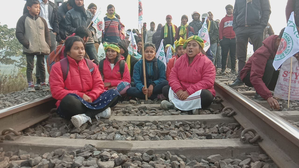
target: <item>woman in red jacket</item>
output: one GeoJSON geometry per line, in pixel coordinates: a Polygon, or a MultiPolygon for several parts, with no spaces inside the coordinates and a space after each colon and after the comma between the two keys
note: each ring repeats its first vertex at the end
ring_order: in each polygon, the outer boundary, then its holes
{"type": "Polygon", "coordinates": [[[83,124],[90,120],[91,123],[91,118],[94,117],[98,120],[100,117],[109,118],[111,114],[111,110],[109,107],[116,105],[118,101],[119,95],[118,91],[114,90],[105,91],[103,82],[101,76],[97,67],[93,62],[84,58],[85,52],[84,41],[78,35],[67,39],[65,43],[65,49],[64,53],[66,58],[62,59],[61,61],[54,64],[51,71],[49,81],[50,79],[50,85],[52,96],[59,101],[57,101],[56,106],[58,107],[57,112],[60,116],[66,119],[71,119],[71,120],[75,127],[79,128],[83,124]]]}
{"type": "Polygon", "coordinates": [[[215,95],[214,84],[216,73],[215,68],[213,64],[205,54],[203,50],[204,44],[203,40],[197,36],[191,36],[185,43],[183,47],[186,48],[186,54],[182,55],[176,62],[170,74],[169,79],[169,84],[171,88],[169,90],[169,98],[170,102],[165,100],[161,102],[161,107],[165,109],[170,108],[174,106],[179,109],[183,111],[187,111],[199,109],[208,107],[212,102],[215,95]]]}
{"type": "Polygon", "coordinates": [[[119,46],[113,43],[110,44],[104,43],[104,49],[106,53],[106,59],[102,60],[100,64],[100,71],[104,82],[105,89],[108,90],[112,89],[116,89],[121,93],[119,94],[123,95],[127,92],[126,91],[130,86],[131,79],[129,70],[126,61],[125,61],[123,56],[120,55],[120,50],[119,46]],[[101,68],[102,65],[103,68],[101,68]]]}

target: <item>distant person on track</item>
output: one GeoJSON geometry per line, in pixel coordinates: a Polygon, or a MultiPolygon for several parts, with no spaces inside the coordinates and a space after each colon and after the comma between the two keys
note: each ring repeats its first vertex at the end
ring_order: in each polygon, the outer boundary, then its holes
{"type": "Polygon", "coordinates": [[[162,37],[161,34],[162,28],[162,24],[159,24],[156,31],[153,35],[152,39],[152,43],[155,44],[155,45],[157,51],[159,47],[161,42],[162,37]]]}
{"type": "Polygon", "coordinates": [[[111,4],[110,3],[107,7],[107,12],[106,17],[104,17],[105,26],[103,34],[103,44],[104,42],[111,43],[111,42],[118,43],[121,39],[120,40],[121,30],[121,25],[120,21],[116,18],[115,14],[115,7],[111,4]]]}
{"type": "Polygon", "coordinates": [[[156,98],[163,99],[164,96],[162,94],[162,88],[168,84],[167,79],[166,81],[165,68],[166,68],[163,62],[156,58],[156,49],[154,45],[155,44],[147,43],[144,47],[144,53],[146,69],[146,81],[147,87],[144,86],[143,64],[144,59],[143,61],[142,59],[136,63],[134,68],[133,77],[135,83],[135,87],[132,87],[127,90],[127,94],[128,96],[137,98],[141,99],[145,99],[145,95],[147,95],[149,99],[153,99],[152,100],[156,98]]]}
{"type": "Polygon", "coordinates": [[[40,4],[39,0],[27,0],[26,5],[25,4],[26,9],[24,15],[18,20],[16,28],[16,36],[18,40],[23,46],[23,52],[26,56],[27,66],[26,72],[28,85],[28,92],[34,92],[35,90],[32,76],[32,72],[34,68],[34,56],[36,55],[37,59],[36,66],[36,78],[39,79],[37,85],[41,84],[41,89],[48,92],[49,88],[45,83],[45,73],[44,56],[50,54],[50,50],[51,42],[49,31],[46,21],[41,17],[39,17],[40,9],[40,4]]]}
{"type": "Polygon", "coordinates": [[[68,2],[63,2],[58,8],[58,15],[59,29],[59,33],[56,38],[61,40],[56,40],[61,44],[63,44],[65,40],[68,35],[68,33],[66,29],[65,17],[67,12],[73,8],[71,2],[71,0],[66,1],[68,2]]]}
{"type": "Polygon", "coordinates": [[[193,11],[192,17],[193,21],[189,24],[192,28],[193,26],[194,31],[194,35],[198,35],[199,30],[202,28],[202,24],[203,24],[200,20],[200,15],[199,13],[195,11],[194,13],[193,11]]]}
{"type": "Polygon", "coordinates": [[[177,30],[175,39],[178,40],[181,38],[186,39],[195,34],[194,31],[193,27],[192,27],[186,23],[188,23],[188,17],[187,15],[183,15],[181,18],[181,26],[179,26],[177,30]]]}
{"type": "Polygon", "coordinates": [[[249,59],[240,73],[240,78],[247,86],[255,88],[256,92],[255,99],[263,99],[267,100],[268,104],[274,109],[280,109],[279,104],[277,100],[273,98],[273,96],[270,90],[274,90],[279,75],[279,71],[275,71],[273,65],[273,61],[278,49],[284,30],[284,28],[277,37],[277,35],[273,35],[269,37],[263,41],[263,45],[257,50],[254,53],[249,59]]]}
{"type": "Polygon", "coordinates": [[[85,51],[84,42],[78,35],[67,39],[65,43],[65,48],[64,53],[66,57],[53,65],[50,75],[50,82],[51,92],[54,99],[59,100],[56,102],[57,112],[62,118],[70,119],[74,126],[78,128],[88,121],[91,122],[91,118],[95,117],[98,121],[99,117],[108,118],[111,116],[111,110],[110,108],[117,104],[119,98],[119,94],[117,90],[113,89],[105,91],[104,84],[96,64],[95,64],[90,60],[85,58],[85,51]]]}
{"type": "Polygon", "coordinates": [[[166,44],[170,44],[173,45],[174,43],[177,30],[177,26],[172,23],[172,17],[171,15],[167,15],[166,18],[166,22],[167,22],[162,28],[161,35],[161,39],[164,39],[164,47],[166,44]]]}
{"type": "Polygon", "coordinates": [[[195,109],[207,108],[211,104],[216,93],[214,89],[214,83],[216,75],[215,67],[210,59],[206,57],[203,49],[204,45],[203,41],[200,37],[196,36],[192,36],[188,38],[183,47],[186,49],[186,54],[182,55],[176,62],[170,73],[169,80],[170,89],[169,90],[169,98],[170,102],[163,100],[161,103],[161,108],[166,109],[174,108],[175,107],[180,110],[184,111],[197,110],[195,109]]]}

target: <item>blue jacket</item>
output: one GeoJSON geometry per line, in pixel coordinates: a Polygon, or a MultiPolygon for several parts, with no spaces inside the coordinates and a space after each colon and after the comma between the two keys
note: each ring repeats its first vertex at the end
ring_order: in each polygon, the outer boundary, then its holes
{"type": "MultiPolygon", "coordinates": [[[[146,69],[147,83],[147,87],[152,84],[157,85],[162,82],[166,80],[166,71],[165,73],[166,68],[163,62],[155,58],[151,61],[146,61],[146,69]],[[155,66],[157,67],[154,67],[155,66]],[[157,70],[154,70],[155,69],[157,70]],[[155,72],[157,73],[154,73],[155,72]]],[[[134,66],[133,77],[135,83],[135,87],[139,90],[142,91],[143,86],[144,88],[143,69],[143,60],[139,60],[134,66]]]]}

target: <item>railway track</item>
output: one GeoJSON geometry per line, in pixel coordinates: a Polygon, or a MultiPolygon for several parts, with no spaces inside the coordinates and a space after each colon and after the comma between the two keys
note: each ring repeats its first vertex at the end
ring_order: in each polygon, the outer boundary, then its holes
{"type": "Polygon", "coordinates": [[[216,154],[220,155],[224,158],[238,158],[244,153],[258,152],[261,153],[265,152],[279,167],[299,167],[299,130],[287,121],[285,121],[290,119],[299,121],[299,113],[288,111],[289,112],[269,111],[265,102],[254,102],[247,97],[248,92],[243,92],[243,95],[223,83],[224,79],[216,80],[215,87],[217,98],[212,105],[211,109],[198,112],[202,115],[172,115],[176,111],[164,111],[159,109],[159,105],[155,104],[118,104],[114,110],[115,114],[108,120],[99,121],[99,122],[94,121],[92,125],[87,125],[81,130],[77,130],[72,127],[70,123],[53,115],[49,112],[54,106],[55,101],[50,96],[45,98],[22,104],[5,109],[0,110],[0,131],[3,133],[0,145],[5,151],[20,149],[40,154],[63,148],[73,150],[82,148],[87,144],[91,144],[99,150],[108,149],[122,153],[135,152],[140,153],[151,151],[157,154],[162,154],[168,151],[174,154],[183,155],[189,159],[207,158],[212,155],[216,154]],[[15,133],[22,131],[21,135],[15,133]],[[9,131],[10,128],[15,131],[9,131]],[[50,119],[43,121],[49,117],[50,119]]]}

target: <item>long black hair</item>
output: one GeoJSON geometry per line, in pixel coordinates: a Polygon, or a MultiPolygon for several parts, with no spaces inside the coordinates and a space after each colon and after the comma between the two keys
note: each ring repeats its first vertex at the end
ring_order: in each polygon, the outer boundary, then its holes
{"type": "Polygon", "coordinates": [[[83,44],[85,48],[84,42],[82,38],[78,36],[72,36],[74,37],[70,37],[66,39],[65,44],[64,56],[67,57],[67,51],[68,53],[71,49],[74,43],[74,42],[78,41],[83,43],[81,44],[83,44]]]}

